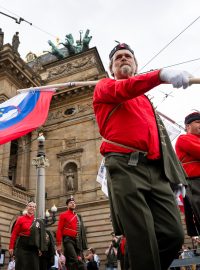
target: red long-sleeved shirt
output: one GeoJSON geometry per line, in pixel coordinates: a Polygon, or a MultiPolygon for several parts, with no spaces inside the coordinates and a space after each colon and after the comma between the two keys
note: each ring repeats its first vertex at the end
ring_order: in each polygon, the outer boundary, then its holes
{"type": "Polygon", "coordinates": [[[122,255],[125,255],[125,251],[126,237],[124,236],[123,235],[120,242],[120,246],[119,247],[122,255]]]}
{"type": "Polygon", "coordinates": [[[180,135],[176,142],[175,149],[179,159],[182,163],[184,169],[189,178],[198,177],[200,177],[200,135],[188,134],[183,134],[185,135],[180,135]]]}
{"type": "Polygon", "coordinates": [[[9,249],[13,249],[15,245],[16,240],[18,237],[19,236],[30,236],[30,228],[32,224],[34,219],[34,215],[28,216],[30,215],[19,216],[15,224],[11,235],[9,249]]]}
{"type": "MultiPolygon", "coordinates": [[[[100,133],[105,139],[128,146],[139,149],[148,153],[147,157],[150,159],[158,159],[160,155],[159,137],[155,117],[152,106],[150,102],[144,93],[161,84],[162,82],[159,77],[159,70],[140,75],[134,76],[124,80],[119,80],[119,81],[108,78],[103,79],[96,85],[93,100],[93,105],[100,133]],[[109,116],[110,112],[119,104],[121,105],[109,116]]],[[[128,153],[132,151],[109,143],[103,142],[101,146],[100,151],[103,155],[108,152],[119,152],[128,153]]]]}
{"type": "Polygon", "coordinates": [[[57,231],[56,236],[57,244],[58,246],[61,245],[62,238],[63,236],[67,236],[74,237],[75,238],[77,234],[77,229],[78,221],[76,213],[70,210],[68,210],[60,214],[59,219],[57,231]]]}

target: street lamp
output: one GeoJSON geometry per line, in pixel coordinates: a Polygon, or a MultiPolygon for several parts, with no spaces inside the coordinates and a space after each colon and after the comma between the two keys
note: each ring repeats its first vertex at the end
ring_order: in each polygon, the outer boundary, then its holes
{"type": "Polygon", "coordinates": [[[37,137],[38,143],[38,148],[37,157],[33,159],[32,165],[36,166],[37,173],[36,192],[36,201],[37,205],[36,212],[36,217],[39,218],[45,219],[45,168],[49,166],[49,162],[47,158],[45,157],[45,153],[44,146],[45,138],[42,132],[40,132],[38,138],[37,137]]]}
{"type": "Polygon", "coordinates": [[[50,212],[49,212],[48,208],[45,213],[45,223],[47,227],[47,225],[50,226],[56,222],[56,218],[57,206],[56,208],[55,204],[51,207],[50,212]],[[52,215],[50,213],[51,211],[52,215]]]}

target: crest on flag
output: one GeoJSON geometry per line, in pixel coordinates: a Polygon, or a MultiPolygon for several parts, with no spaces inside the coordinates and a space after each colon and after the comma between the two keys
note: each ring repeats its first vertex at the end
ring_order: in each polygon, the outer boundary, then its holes
{"type": "Polygon", "coordinates": [[[9,106],[0,108],[0,121],[5,121],[17,116],[19,114],[20,110],[18,107],[18,106],[11,105],[13,106],[9,106]]]}
{"type": "Polygon", "coordinates": [[[51,99],[54,93],[54,89],[50,89],[43,91],[38,89],[37,91],[29,91],[23,92],[4,102],[0,104],[0,144],[2,144],[18,138],[25,135],[35,129],[44,124],[48,114],[51,99]]]}

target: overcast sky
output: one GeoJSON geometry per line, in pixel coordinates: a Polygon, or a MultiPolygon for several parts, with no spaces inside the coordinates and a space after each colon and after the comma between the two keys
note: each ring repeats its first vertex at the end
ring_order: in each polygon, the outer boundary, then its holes
{"type": "MultiPolygon", "coordinates": [[[[0,11],[17,18],[21,17],[33,24],[31,27],[26,21],[16,25],[15,21],[0,14],[0,26],[4,32],[5,43],[11,43],[12,37],[15,32],[19,31],[20,40],[19,53],[23,59],[29,51],[38,54],[50,48],[47,42],[49,39],[56,43],[56,36],[63,42],[67,33],[72,33],[75,39],[79,39],[79,31],[82,30],[84,34],[86,29],[90,29],[90,33],[93,37],[90,43],[90,47],[96,46],[104,65],[107,71],[108,61],[108,55],[110,51],[116,44],[114,40],[128,43],[134,50],[139,63],[139,70],[153,57],[173,39],[187,27],[185,31],[149,64],[142,71],[142,72],[200,58],[200,17],[200,0],[142,0],[138,1],[130,0],[56,0],[0,0],[0,11]]],[[[193,109],[200,110],[200,86],[192,86],[187,90],[175,90],[168,85],[158,87],[150,93],[153,98],[152,100],[161,112],[165,113],[173,119],[180,123],[187,113],[191,113],[193,109]],[[170,94],[166,99],[165,93],[170,94]]],[[[183,69],[188,71],[196,77],[200,77],[200,60],[189,63],[173,67],[173,69],[183,69]]]]}

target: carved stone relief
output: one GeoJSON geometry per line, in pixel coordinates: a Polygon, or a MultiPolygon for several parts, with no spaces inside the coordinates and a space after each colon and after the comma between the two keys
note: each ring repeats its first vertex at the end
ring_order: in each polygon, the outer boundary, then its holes
{"type": "Polygon", "coordinates": [[[76,146],[76,137],[72,137],[74,138],[70,138],[63,140],[63,150],[65,150],[71,148],[75,148],[76,146]]]}
{"type": "Polygon", "coordinates": [[[32,67],[33,71],[36,73],[41,71],[42,69],[43,71],[43,67],[42,64],[40,60],[40,58],[34,58],[36,59],[32,62],[34,63],[32,67]]]}
{"type": "Polygon", "coordinates": [[[67,106],[59,109],[55,111],[51,111],[48,116],[48,118],[46,122],[47,125],[57,123],[60,121],[62,121],[74,118],[79,116],[85,113],[93,113],[93,109],[92,104],[91,102],[87,102],[89,103],[75,105],[67,106]]]}
{"type": "Polygon", "coordinates": [[[83,68],[88,68],[94,66],[96,62],[96,60],[94,56],[87,56],[80,59],[77,59],[75,60],[56,67],[50,68],[48,71],[47,80],[52,79],[54,79],[59,76],[60,78],[60,75],[67,75],[80,72],[83,68]]]}

